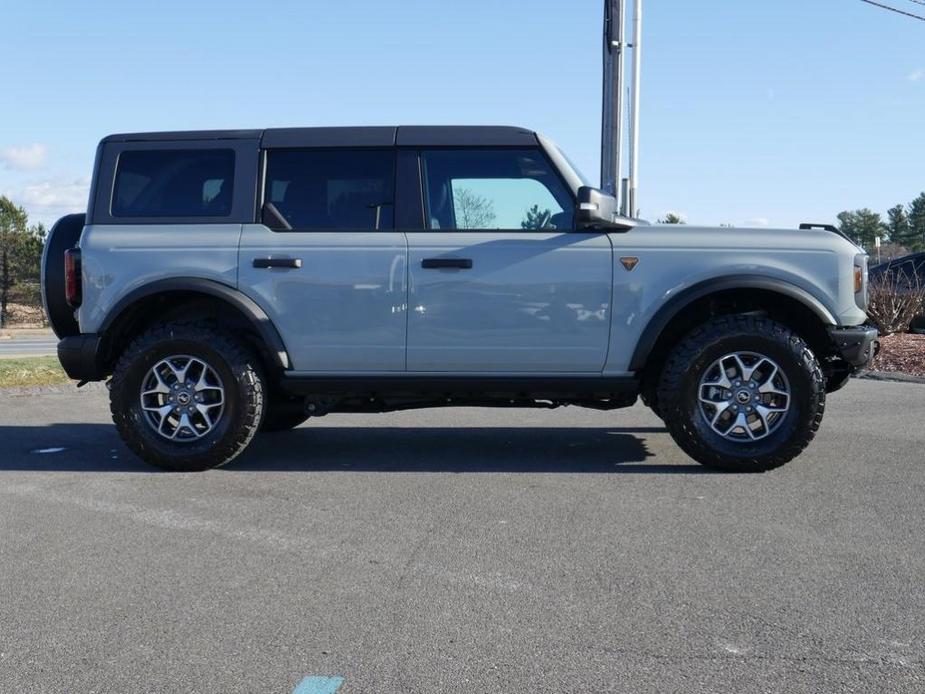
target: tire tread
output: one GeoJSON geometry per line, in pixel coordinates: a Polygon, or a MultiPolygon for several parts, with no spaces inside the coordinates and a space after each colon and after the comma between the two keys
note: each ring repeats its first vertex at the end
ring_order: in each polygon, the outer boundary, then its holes
{"type": "Polygon", "coordinates": [[[245,450],[259,430],[265,406],[265,390],[262,376],[255,355],[236,338],[207,321],[159,323],[134,339],[117,361],[110,384],[110,409],[112,418],[123,441],[140,458],[160,468],[178,472],[200,471],[225,465],[245,450]],[[243,390],[245,411],[241,424],[233,434],[214,447],[190,460],[164,454],[147,445],[127,416],[128,402],[124,401],[125,394],[123,385],[129,373],[139,358],[158,344],[175,339],[204,343],[222,355],[238,382],[242,379],[246,386],[243,390]]]}
{"type": "Polygon", "coordinates": [[[771,319],[749,315],[729,315],[715,318],[689,332],[670,354],[663,368],[658,386],[659,409],[674,440],[689,456],[706,466],[732,472],[762,472],[782,466],[800,454],[813,440],[821,424],[825,409],[825,379],[818,360],[802,338],[786,326],[771,319]],[[701,352],[724,339],[744,335],[760,336],[786,346],[796,360],[808,373],[812,387],[810,398],[813,405],[808,421],[800,422],[794,435],[772,453],[759,456],[732,458],[722,455],[705,443],[686,420],[680,405],[682,384],[690,366],[701,352]]]}

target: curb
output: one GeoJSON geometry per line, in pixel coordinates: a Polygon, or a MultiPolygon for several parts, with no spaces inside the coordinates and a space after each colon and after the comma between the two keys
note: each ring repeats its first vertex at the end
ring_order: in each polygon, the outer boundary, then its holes
{"type": "Polygon", "coordinates": [[[32,338],[47,337],[52,339],[56,339],[55,333],[50,329],[34,329],[30,328],[18,329],[11,329],[5,328],[0,331],[0,340],[7,340],[21,338],[32,338]]]}
{"type": "Polygon", "coordinates": [[[900,372],[867,371],[855,376],[859,379],[882,381],[887,381],[920,384],[925,384],[925,377],[912,375],[900,372]]]}
{"type": "Polygon", "coordinates": [[[100,392],[109,392],[104,383],[90,383],[79,389],[76,386],[76,382],[72,381],[69,382],[38,386],[18,386],[0,387],[0,395],[12,397],[31,397],[44,394],[62,394],[82,396],[89,393],[100,392]]]}

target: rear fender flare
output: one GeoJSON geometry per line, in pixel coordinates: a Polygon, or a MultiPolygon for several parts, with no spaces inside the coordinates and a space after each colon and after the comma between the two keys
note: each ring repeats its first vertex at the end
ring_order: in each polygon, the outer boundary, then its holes
{"type": "Polygon", "coordinates": [[[99,329],[99,334],[104,335],[134,306],[143,299],[170,292],[192,292],[214,297],[231,305],[247,318],[264,343],[276,367],[287,370],[292,367],[285,344],[277,329],[263,309],[249,297],[234,288],[212,280],[197,278],[171,278],[150,283],[137,288],[127,294],[116,303],[104,319],[99,329]]]}

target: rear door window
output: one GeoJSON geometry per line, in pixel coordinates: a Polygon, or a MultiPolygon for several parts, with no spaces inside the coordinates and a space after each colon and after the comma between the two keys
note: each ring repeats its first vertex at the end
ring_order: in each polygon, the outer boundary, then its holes
{"type": "Polygon", "coordinates": [[[113,217],[177,218],[210,217],[226,217],[232,212],[235,154],[231,149],[162,150],[124,150],[119,156],[114,183],[111,211],[113,217]]]}
{"type": "Polygon", "coordinates": [[[395,154],[393,149],[370,150],[324,149],[320,150],[269,150],[267,154],[264,194],[264,204],[272,204],[276,212],[295,230],[315,231],[332,230],[372,231],[393,229],[394,211],[394,182],[395,154]]]}

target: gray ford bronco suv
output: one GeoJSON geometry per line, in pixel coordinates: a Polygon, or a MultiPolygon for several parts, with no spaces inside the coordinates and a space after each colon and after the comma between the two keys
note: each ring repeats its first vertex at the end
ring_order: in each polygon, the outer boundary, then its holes
{"type": "Polygon", "coordinates": [[[43,267],[44,299],[64,369],[75,381],[108,381],[114,423],[127,445],[145,461],[164,468],[189,472],[223,465],[241,453],[258,432],[284,431],[314,417],[336,412],[370,413],[439,406],[554,407],[569,405],[608,410],[630,406],[641,395],[687,454],[704,465],[735,471],[763,471],[785,464],[810,444],[822,420],[826,396],[871,359],[878,334],[866,324],[867,256],[833,228],[807,225],[799,230],[735,229],[656,225],[617,216],[614,199],[589,186],[554,143],[530,130],[508,127],[362,127],[156,133],[112,135],[99,144],[87,213],[59,219],[47,242],[43,267]]]}

